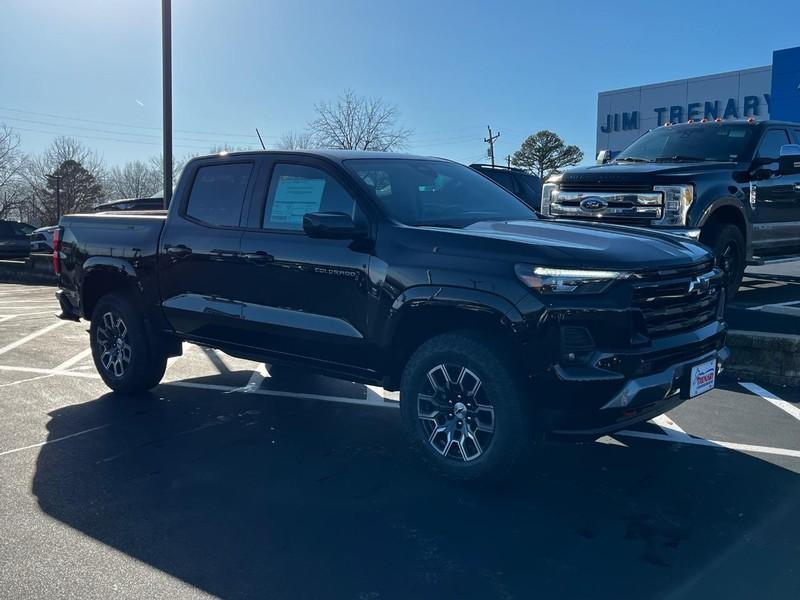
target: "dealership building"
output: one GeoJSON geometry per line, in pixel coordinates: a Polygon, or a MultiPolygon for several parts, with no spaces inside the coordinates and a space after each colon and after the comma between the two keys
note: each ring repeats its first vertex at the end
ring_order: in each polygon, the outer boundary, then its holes
{"type": "Polygon", "coordinates": [[[675,123],[706,119],[745,119],[751,117],[758,120],[774,119],[800,122],[800,47],[774,51],[772,65],[599,93],[596,141],[596,151],[609,150],[616,154],[645,132],[668,122],[675,123]]]}

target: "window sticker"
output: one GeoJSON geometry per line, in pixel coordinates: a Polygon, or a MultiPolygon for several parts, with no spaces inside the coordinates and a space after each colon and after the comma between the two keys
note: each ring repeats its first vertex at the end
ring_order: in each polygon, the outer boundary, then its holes
{"type": "Polygon", "coordinates": [[[304,214],[319,211],[326,183],[325,179],[313,179],[283,175],[279,177],[271,207],[270,222],[274,224],[287,224],[301,226],[304,214]]]}

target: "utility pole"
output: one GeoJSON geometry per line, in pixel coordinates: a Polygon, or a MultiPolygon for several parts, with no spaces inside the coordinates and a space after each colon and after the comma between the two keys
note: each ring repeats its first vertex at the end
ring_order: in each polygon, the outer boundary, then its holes
{"type": "Polygon", "coordinates": [[[487,126],[488,132],[488,137],[484,141],[489,144],[489,149],[488,154],[491,160],[491,164],[494,168],[495,165],[494,143],[500,136],[499,130],[496,135],[492,136],[492,131],[490,126],[487,126]]]}
{"type": "Polygon", "coordinates": [[[60,189],[60,185],[61,175],[45,175],[50,179],[54,179],[56,183],[56,207],[57,217],[56,222],[60,221],[61,212],[60,189]]]}
{"type": "Polygon", "coordinates": [[[510,170],[511,166],[511,158],[512,158],[510,154],[506,156],[507,166],[510,170]]]}
{"type": "Polygon", "coordinates": [[[163,177],[164,181],[163,200],[164,209],[168,208],[172,193],[172,174],[173,168],[172,145],[172,76],[171,43],[171,0],[162,0],[162,84],[163,106],[163,177]]]}

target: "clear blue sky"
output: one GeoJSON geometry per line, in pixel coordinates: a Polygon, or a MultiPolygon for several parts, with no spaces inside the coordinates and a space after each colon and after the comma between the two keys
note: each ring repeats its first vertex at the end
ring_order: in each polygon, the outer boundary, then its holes
{"type": "MultiPolygon", "coordinates": [[[[350,0],[173,0],[175,155],[206,151],[215,144],[256,145],[253,129],[259,127],[268,144],[288,129],[302,129],[316,101],[331,99],[348,86],[363,95],[379,96],[399,106],[402,123],[414,131],[409,150],[468,162],[484,156],[486,124],[501,132],[496,155],[513,153],[527,134],[548,127],[590,155],[594,152],[597,92],[605,90],[770,64],[773,50],[800,44],[800,2],[796,0],[701,2],[590,1],[350,0]]],[[[111,165],[160,153],[160,0],[5,0],[0,11],[0,121],[19,129],[25,151],[38,152],[57,134],[72,135],[99,151],[111,165]]]]}

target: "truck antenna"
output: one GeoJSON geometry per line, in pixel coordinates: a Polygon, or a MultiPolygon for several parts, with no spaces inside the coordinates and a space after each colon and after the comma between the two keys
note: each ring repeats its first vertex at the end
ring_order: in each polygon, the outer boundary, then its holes
{"type": "Polygon", "coordinates": [[[266,148],[261,135],[257,127],[255,130],[256,132],[262,147],[262,149],[266,150],[266,148]]]}

